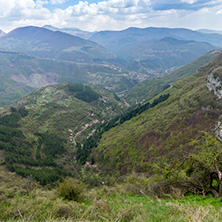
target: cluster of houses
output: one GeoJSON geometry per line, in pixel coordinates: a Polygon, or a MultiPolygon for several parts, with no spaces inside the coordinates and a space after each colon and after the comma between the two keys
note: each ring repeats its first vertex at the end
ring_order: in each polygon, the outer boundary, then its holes
{"type": "MultiPolygon", "coordinates": [[[[93,120],[89,123],[87,123],[83,126],[82,127],[81,131],[77,132],[75,136],[75,138],[78,136],[85,130],[89,127],[90,127],[95,124],[99,123],[101,122],[97,119],[93,120]]],[[[90,132],[93,133],[93,132],[94,131],[90,132]]]]}
{"type": "Polygon", "coordinates": [[[86,161],[85,166],[90,166],[96,168],[97,168],[97,164],[93,164],[92,166],[91,162],[86,161]]]}
{"type": "MultiPolygon", "coordinates": [[[[73,133],[72,129],[68,129],[69,133],[69,141],[74,144],[76,145],[75,138],[80,135],[81,135],[83,131],[84,131],[89,127],[90,127],[95,124],[99,123],[101,122],[97,119],[93,120],[89,123],[87,123],[83,126],[82,127],[80,131],[76,133],[74,137],[73,138],[73,133]]],[[[95,128],[87,137],[87,139],[91,136],[92,136],[95,131],[95,128]]],[[[104,120],[103,119],[102,123],[106,122],[104,120]]]]}
{"type": "Polygon", "coordinates": [[[69,141],[74,144],[76,145],[75,140],[73,140],[73,134],[72,129],[68,129],[69,133],[69,141]]]}

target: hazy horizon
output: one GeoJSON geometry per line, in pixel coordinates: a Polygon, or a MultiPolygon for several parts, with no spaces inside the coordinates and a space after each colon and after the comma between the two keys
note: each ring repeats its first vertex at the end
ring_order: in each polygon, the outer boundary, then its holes
{"type": "Polygon", "coordinates": [[[60,28],[76,28],[87,31],[116,30],[122,30],[131,27],[143,28],[148,27],[186,28],[193,30],[205,29],[216,30],[222,30],[222,24],[218,21],[222,20],[222,5],[220,0],[211,1],[205,0],[174,0],[170,1],[162,0],[92,0],[83,1],[69,0],[12,0],[8,1],[4,0],[0,0],[0,29],[6,32],[8,32],[18,27],[31,26],[37,26],[41,27],[45,25],[51,25],[60,28]]]}

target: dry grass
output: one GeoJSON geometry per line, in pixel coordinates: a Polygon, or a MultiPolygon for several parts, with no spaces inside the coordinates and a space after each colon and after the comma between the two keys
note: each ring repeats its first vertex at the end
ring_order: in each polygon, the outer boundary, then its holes
{"type": "MultiPolygon", "coordinates": [[[[96,222],[100,221],[121,222],[126,222],[130,221],[134,222],[165,221],[173,222],[184,221],[200,222],[205,221],[222,221],[222,213],[220,200],[210,199],[197,199],[165,200],[156,198],[152,198],[145,193],[138,195],[132,194],[132,187],[130,187],[130,193],[127,185],[117,185],[113,187],[104,186],[100,188],[85,190],[83,196],[83,200],[79,202],[62,198],[56,189],[48,190],[41,187],[30,178],[25,179],[7,171],[3,166],[0,166],[0,221],[50,221],[48,222],[57,221],[72,222],[76,221],[81,222],[93,221],[96,222]]],[[[174,192],[179,195],[177,191],[174,192]]]]}

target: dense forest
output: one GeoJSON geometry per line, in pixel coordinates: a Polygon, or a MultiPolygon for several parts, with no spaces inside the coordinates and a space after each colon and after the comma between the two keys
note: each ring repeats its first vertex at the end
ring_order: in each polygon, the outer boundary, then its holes
{"type": "Polygon", "coordinates": [[[82,164],[84,164],[89,157],[91,149],[97,146],[98,143],[101,138],[103,133],[116,126],[122,124],[126,121],[129,120],[134,117],[141,114],[143,112],[154,107],[158,104],[168,99],[170,95],[168,94],[164,94],[162,95],[161,95],[157,98],[151,103],[147,102],[130,109],[129,111],[106,122],[98,127],[95,134],[89,138],[84,142],[83,146],[82,148],[80,144],[77,144],[77,150],[76,157],[78,161],[82,164]]]}
{"type": "Polygon", "coordinates": [[[8,169],[15,172],[20,175],[25,176],[23,177],[31,176],[40,182],[41,185],[45,185],[49,183],[53,182],[68,174],[62,169],[62,166],[58,165],[54,160],[55,156],[58,154],[64,153],[65,151],[63,144],[63,140],[54,135],[40,134],[35,134],[39,138],[37,145],[35,141],[29,141],[24,134],[19,128],[19,120],[24,117],[28,115],[28,111],[23,107],[18,108],[11,107],[11,114],[6,115],[0,118],[0,149],[5,151],[4,153],[5,159],[5,163],[8,169]],[[35,155],[33,155],[33,149],[37,146],[35,155]],[[40,167],[40,169],[36,168],[40,167]]]}

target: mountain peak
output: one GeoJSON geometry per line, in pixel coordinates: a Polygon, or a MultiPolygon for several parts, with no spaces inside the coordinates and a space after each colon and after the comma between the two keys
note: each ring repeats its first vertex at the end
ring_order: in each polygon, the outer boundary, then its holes
{"type": "Polygon", "coordinates": [[[30,26],[23,27],[17,28],[2,37],[0,41],[0,47],[4,49],[11,50],[16,50],[23,51],[30,54],[38,57],[49,58],[60,60],[79,62],[85,63],[86,62],[102,61],[108,59],[114,59],[115,57],[108,50],[94,42],[60,31],[53,31],[42,27],[30,26]]]}

